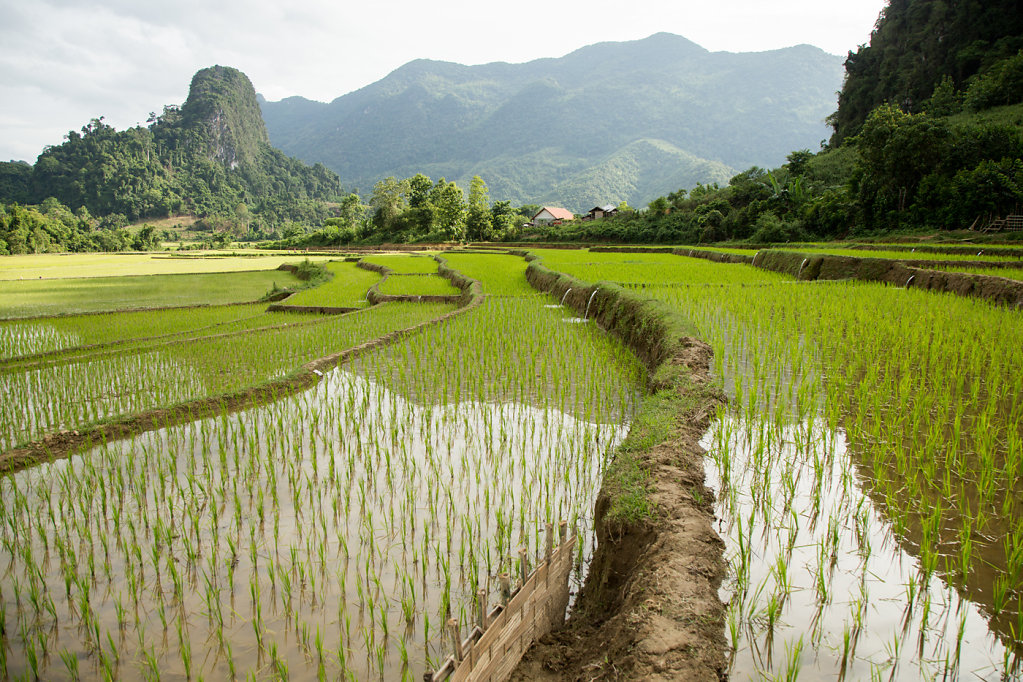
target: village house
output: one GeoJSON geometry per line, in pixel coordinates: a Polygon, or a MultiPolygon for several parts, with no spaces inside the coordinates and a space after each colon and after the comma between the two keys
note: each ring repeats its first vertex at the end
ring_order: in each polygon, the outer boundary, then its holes
{"type": "Polygon", "coordinates": [[[562,222],[572,221],[575,217],[572,212],[564,208],[543,206],[533,217],[530,222],[532,226],[559,224],[562,222]]]}
{"type": "Polygon", "coordinates": [[[609,205],[595,207],[589,210],[585,219],[588,220],[593,220],[605,217],[612,217],[618,213],[618,207],[612,204],[607,204],[609,205]]]}

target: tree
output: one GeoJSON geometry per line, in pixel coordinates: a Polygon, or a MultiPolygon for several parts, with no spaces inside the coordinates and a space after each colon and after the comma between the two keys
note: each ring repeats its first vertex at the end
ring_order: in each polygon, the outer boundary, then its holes
{"type": "Polygon", "coordinates": [[[671,207],[667,197],[662,196],[655,199],[648,204],[648,210],[655,215],[667,215],[669,212],[671,207]]]}
{"type": "Polygon", "coordinates": [[[420,172],[407,180],[407,191],[406,195],[408,204],[411,208],[423,208],[428,206],[429,200],[429,193],[433,185],[432,179],[420,172]]]}
{"type": "Polygon", "coordinates": [[[373,212],[373,224],[382,231],[390,231],[393,227],[396,220],[405,208],[405,183],[397,180],[393,175],[377,182],[374,187],[373,193],[370,199],[370,206],[373,212]]]}
{"type": "Polygon", "coordinates": [[[493,224],[493,217],[489,209],[488,188],[480,176],[474,175],[470,182],[470,187],[465,222],[466,227],[465,231],[467,239],[473,241],[484,241],[492,238],[493,224]]]}
{"type": "Polygon", "coordinates": [[[435,211],[437,227],[443,231],[451,239],[460,240],[465,237],[465,200],[462,190],[453,182],[449,183],[442,177],[430,191],[430,202],[435,211]]]}
{"type": "Polygon", "coordinates": [[[496,201],[491,208],[491,213],[494,236],[495,239],[500,239],[514,232],[518,227],[520,223],[520,216],[511,206],[510,201],[496,201]]]}
{"type": "Polygon", "coordinates": [[[791,152],[787,157],[787,162],[786,167],[792,177],[800,177],[806,172],[809,162],[813,159],[814,155],[811,151],[806,149],[791,152]]]}

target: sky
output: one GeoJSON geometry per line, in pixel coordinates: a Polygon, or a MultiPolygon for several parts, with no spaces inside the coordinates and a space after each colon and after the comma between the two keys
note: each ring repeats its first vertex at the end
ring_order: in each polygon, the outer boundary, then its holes
{"type": "Polygon", "coordinates": [[[19,159],[33,163],[45,145],[59,145],[69,130],[78,130],[98,116],[118,130],[145,123],[148,113],[185,100],[192,74],[215,63],[238,68],[248,75],[257,91],[271,101],[294,95],[326,102],[380,79],[409,60],[424,58],[474,64],[501,61],[517,63],[544,57],[558,57],[595,42],[637,40],[662,31],[681,35],[712,51],[757,52],[806,43],[840,56],[866,42],[886,0],[630,0],[519,0],[497,3],[462,0],[365,0],[359,4],[335,0],[308,0],[290,3],[265,0],[0,0],[0,160],[19,159]]]}

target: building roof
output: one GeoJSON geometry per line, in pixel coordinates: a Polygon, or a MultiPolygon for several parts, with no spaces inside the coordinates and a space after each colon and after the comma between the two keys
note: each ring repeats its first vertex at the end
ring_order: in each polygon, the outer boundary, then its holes
{"type": "Polygon", "coordinates": [[[552,215],[555,219],[568,220],[574,219],[574,215],[573,212],[563,208],[557,207],[544,206],[533,216],[533,220],[545,210],[552,215]]]}
{"type": "Polygon", "coordinates": [[[617,210],[617,206],[612,204],[601,206],[597,206],[589,210],[590,213],[597,211],[602,211],[606,213],[611,212],[617,210]]]}

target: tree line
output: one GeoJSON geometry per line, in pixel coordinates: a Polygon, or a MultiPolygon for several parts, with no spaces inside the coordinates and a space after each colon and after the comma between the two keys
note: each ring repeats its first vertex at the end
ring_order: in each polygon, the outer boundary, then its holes
{"type": "Polygon", "coordinates": [[[467,191],[442,177],[436,181],[420,173],[407,178],[388,177],[377,182],[366,204],[355,192],[342,199],[336,207],[337,215],[324,221],[321,229],[306,233],[297,225],[285,231],[284,238],[269,244],[275,247],[302,246],[336,246],[349,244],[466,241],[499,241],[519,237],[522,224],[540,209],[537,205],[512,206],[509,201],[499,200],[491,203],[488,186],[480,176],[473,176],[467,191]]]}

